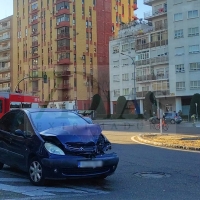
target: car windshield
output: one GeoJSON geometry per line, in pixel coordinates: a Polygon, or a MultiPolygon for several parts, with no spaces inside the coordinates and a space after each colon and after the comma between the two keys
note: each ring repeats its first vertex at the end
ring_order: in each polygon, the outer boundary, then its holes
{"type": "Polygon", "coordinates": [[[70,112],[62,111],[48,111],[50,112],[45,111],[41,111],[39,112],[35,112],[31,113],[31,118],[33,123],[35,127],[39,132],[49,129],[57,127],[66,126],[70,126],[84,125],[88,124],[88,122],[79,116],[74,113],[70,112]]]}

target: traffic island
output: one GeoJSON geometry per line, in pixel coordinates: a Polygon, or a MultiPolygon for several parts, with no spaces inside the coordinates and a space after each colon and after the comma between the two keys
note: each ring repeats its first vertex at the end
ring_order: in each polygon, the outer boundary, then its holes
{"type": "Polygon", "coordinates": [[[200,137],[198,136],[192,135],[183,135],[169,134],[165,135],[157,134],[143,134],[145,135],[140,135],[135,138],[138,141],[147,144],[158,146],[173,148],[178,149],[183,149],[187,150],[200,151],[200,137]]]}

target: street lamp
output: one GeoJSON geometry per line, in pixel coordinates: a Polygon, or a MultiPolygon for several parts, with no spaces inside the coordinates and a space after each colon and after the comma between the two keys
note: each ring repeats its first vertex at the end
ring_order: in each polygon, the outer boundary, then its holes
{"type": "Polygon", "coordinates": [[[196,116],[198,122],[198,113],[197,108],[198,104],[196,103],[195,102],[196,108],[196,116]]]}
{"type": "Polygon", "coordinates": [[[130,59],[131,57],[133,68],[134,66],[134,71],[133,75],[135,76],[133,76],[134,82],[133,95],[134,103],[135,107],[138,114],[140,113],[140,111],[139,107],[137,103],[136,96],[136,69],[135,62],[134,58],[126,54],[122,53],[120,53],[121,55],[128,56],[130,59]]]}

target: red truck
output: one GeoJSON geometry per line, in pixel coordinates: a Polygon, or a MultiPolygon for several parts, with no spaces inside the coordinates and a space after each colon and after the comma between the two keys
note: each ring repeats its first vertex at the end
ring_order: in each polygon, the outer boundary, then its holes
{"type": "Polygon", "coordinates": [[[39,106],[39,97],[35,96],[27,95],[29,94],[16,93],[4,92],[0,92],[0,118],[7,112],[12,109],[15,108],[38,108],[39,106]]]}

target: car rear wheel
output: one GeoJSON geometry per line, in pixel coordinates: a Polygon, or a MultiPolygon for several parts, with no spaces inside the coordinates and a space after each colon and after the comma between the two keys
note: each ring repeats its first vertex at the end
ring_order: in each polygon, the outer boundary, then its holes
{"type": "Polygon", "coordinates": [[[29,163],[29,178],[32,184],[38,186],[44,185],[45,182],[44,173],[43,167],[41,163],[37,158],[33,158],[29,163]]]}
{"type": "Polygon", "coordinates": [[[175,124],[175,120],[173,119],[171,119],[170,123],[173,124],[175,124]]]}
{"type": "Polygon", "coordinates": [[[3,168],[4,164],[0,162],[0,170],[3,168]]]}

